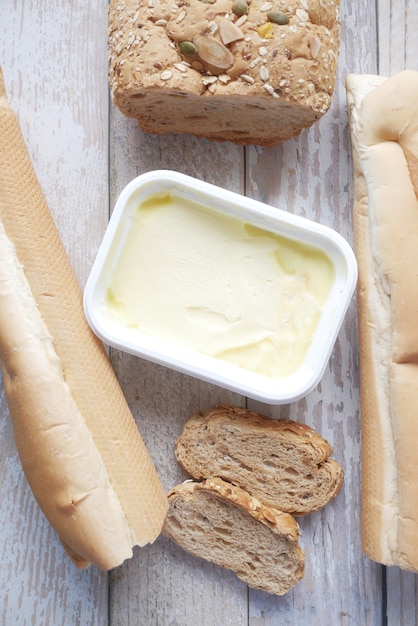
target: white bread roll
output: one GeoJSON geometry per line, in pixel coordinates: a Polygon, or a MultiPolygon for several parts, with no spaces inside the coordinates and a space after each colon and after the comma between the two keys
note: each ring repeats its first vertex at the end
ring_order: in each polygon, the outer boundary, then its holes
{"type": "Polygon", "coordinates": [[[16,118],[8,103],[0,69],[0,359],[4,385],[14,429],[16,443],[24,471],[35,497],[75,563],[80,567],[92,563],[107,571],[132,556],[132,547],[154,541],[159,534],[167,511],[167,499],[152,462],[134,421],[102,344],[92,333],[83,314],[82,295],[30,161],[16,118]]]}
{"type": "Polygon", "coordinates": [[[375,561],[388,565],[397,565],[407,570],[418,571],[418,466],[416,460],[416,443],[418,436],[418,235],[418,71],[404,71],[388,79],[376,76],[349,75],[346,82],[355,175],[354,220],[357,258],[359,267],[358,299],[360,343],[360,376],[362,431],[362,541],[364,552],[375,561]]]}

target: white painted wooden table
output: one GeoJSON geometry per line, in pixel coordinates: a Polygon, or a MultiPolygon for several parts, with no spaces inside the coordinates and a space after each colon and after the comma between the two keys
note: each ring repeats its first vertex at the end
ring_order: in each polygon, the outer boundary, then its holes
{"type": "MultiPolygon", "coordinates": [[[[302,582],[283,598],[248,589],[230,573],[193,558],[160,537],[154,545],[136,551],[133,559],[109,575],[91,568],[81,573],[74,568],[35,503],[21,471],[3,391],[0,386],[0,621],[1,625],[50,626],[228,626],[280,626],[285,624],[313,626],[364,625],[412,626],[417,624],[417,577],[396,568],[386,569],[362,556],[359,529],[360,475],[360,446],[356,310],[353,301],[321,384],[304,400],[279,409],[264,405],[113,350],[111,359],[166,489],[184,478],[173,457],[173,443],[188,415],[222,401],[250,407],[273,416],[283,415],[305,422],[320,431],[334,445],[334,457],[344,466],[346,477],[342,493],[322,511],[300,520],[303,546],[306,552],[306,573],[302,582]]],[[[418,69],[418,3],[414,0],[341,0],[342,37],[337,89],[331,110],[320,122],[297,138],[272,149],[246,148],[197,140],[187,136],[147,136],[109,104],[107,84],[107,1],[0,0],[0,59],[10,100],[17,113],[33,162],[81,285],[85,283],[115,199],[126,183],[141,172],[159,168],[175,169],[314,219],[335,228],[352,243],[351,209],[353,194],[351,150],[347,126],[344,79],[347,72],[391,74],[406,68],[418,69]]]]}

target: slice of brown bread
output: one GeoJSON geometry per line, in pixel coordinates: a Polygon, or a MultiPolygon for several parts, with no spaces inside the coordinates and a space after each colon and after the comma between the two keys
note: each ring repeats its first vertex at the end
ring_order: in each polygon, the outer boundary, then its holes
{"type": "Polygon", "coordinates": [[[169,509],[163,528],[162,533],[191,554],[209,561],[235,572],[238,577],[249,586],[277,595],[283,595],[300,581],[304,573],[304,553],[298,542],[299,526],[291,515],[267,507],[243,490],[218,478],[210,478],[202,482],[186,481],[173,489],[168,493],[169,509]]]}
{"type": "Polygon", "coordinates": [[[271,419],[241,408],[222,405],[202,413],[196,413],[186,422],[183,432],[175,444],[175,454],[179,463],[194,479],[198,480],[212,476],[217,476],[244,489],[265,504],[296,515],[304,515],[322,508],[340,491],[343,481],[343,468],[334,460],[329,458],[333,451],[331,445],[318,433],[306,425],[286,419],[271,419]]]}

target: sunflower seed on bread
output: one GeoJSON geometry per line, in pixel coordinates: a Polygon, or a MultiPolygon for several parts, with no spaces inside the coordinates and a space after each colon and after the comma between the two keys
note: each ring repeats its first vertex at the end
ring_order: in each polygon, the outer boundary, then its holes
{"type": "Polygon", "coordinates": [[[309,0],[309,11],[306,0],[288,0],[281,11],[274,10],[273,3],[227,0],[189,0],[185,3],[174,0],[145,1],[133,0],[110,0],[109,5],[108,43],[109,61],[109,85],[113,101],[123,114],[137,120],[142,130],[151,133],[187,133],[210,140],[269,146],[296,136],[305,128],[309,128],[328,111],[333,97],[340,44],[339,0],[309,0]]]}

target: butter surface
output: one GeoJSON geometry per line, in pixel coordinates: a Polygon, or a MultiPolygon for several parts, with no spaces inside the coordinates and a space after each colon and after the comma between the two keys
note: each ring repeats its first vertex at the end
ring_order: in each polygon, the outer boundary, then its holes
{"type": "Polygon", "coordinates": [[[302,363],[310,344],[334,277],[333,264],[327,255],[320,250],[259,228],[238,218],[175,196],[151,196],[140,205],[132,218],[128,235],[108,284],[106,302],[109,314],[118,323],[178,346],[179,352],[193,350],[234,364],[269,377],[278,378],[292,374],[302,363]]]}

